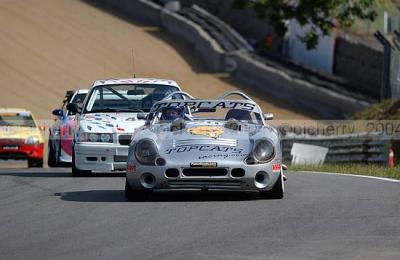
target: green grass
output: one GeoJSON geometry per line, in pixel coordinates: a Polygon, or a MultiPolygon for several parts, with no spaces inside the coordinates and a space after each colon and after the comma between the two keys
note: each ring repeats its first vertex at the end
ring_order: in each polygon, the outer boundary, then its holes
{"type": "Polygon", "coordinates": [[[399,109],[400,105],[400,101],[398,100],[385,100],[381,102],[373,105],[358,113],[353,116],[349,119],[358,120],[400,120],[400,113],[399,109]]]}
{"type": "Polygon", "coordinates": [[[362,175],[378,177],[382,177],[396,179],[400,180],[400,165],[390,169],[384,166],[374,165],[350,164],[325,164],[321,166],[302,165],[294,166],[289,165],[289,171],[303,171],[324,172],[341,173],[358,175],[362,175]]]}

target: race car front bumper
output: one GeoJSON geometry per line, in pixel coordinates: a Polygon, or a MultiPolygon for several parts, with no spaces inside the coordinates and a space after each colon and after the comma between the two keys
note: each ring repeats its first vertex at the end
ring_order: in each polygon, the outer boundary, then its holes
{"type": "Polygon", "coordinates": [[[128,146],[125,146],[113,144],[105,144],[101,143],[97,144],[82,143],[78,143],[74,145],[75,159],[75,165],[77,169],[84,170],[88,170],[98,172],[122,171],[126,169],[126,164],[128,152],[128,146]]]}
{"type": "Polygon", "coordinates": [[[182,164],[183,165],[149,166],[144,166],[130,161],[127,166],[127,172],[126,177],[131,187],[136,190],[218,190],[241,191],[259,191],[270,190],[275,184],[282,172],[281,168],[273,170],[272,165],[281,165],[280,162],[263,165],[243,165],[243,163],[231,164],[220,163],[218,168],[209,168],[205,169],[188,167],[188,165],[182,164]],[[211,173],[207,176],[199,176],[204,174],[211,173]]]}
{"type": "Polygon", "coordinates": [[[10,143],[2,142],[0,145],[0,159],[17,159],[15,160],[24,159],[39,159],[37,160],[43,159],[44,149],[44,144],[38,144],[34,145],[22,144],[10,143]]]}

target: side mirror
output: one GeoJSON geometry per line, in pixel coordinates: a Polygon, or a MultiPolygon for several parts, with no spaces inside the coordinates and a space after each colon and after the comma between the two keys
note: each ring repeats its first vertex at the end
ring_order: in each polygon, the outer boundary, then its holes
{"type": "Polygon", "coordinates": [[[73,113],[77,113],[81,111],[81,109],[78,104],[74,103],[69,103],[67,106],[67,110],[73,113]]]}
{"type": "Polygon", "coordinates": [[[269,120],[273,120],[274,118],[274,117],[273,113],[266,113],[262,116],[264,116],[264,120],[268,121],[269,120]]]}
{"type": "Polygon", "coordinates": [[[62,117],[63,115],[63,110],[61,109],[56,109],[52,111],[52,114],[55,116],[62,117]]]}
{"type": "Polygon", "coordinates": [[[148,115],[149,114],[143,113],[138,113],[137,115],[137,119],[140,120],[146,120],[148,115]]]}

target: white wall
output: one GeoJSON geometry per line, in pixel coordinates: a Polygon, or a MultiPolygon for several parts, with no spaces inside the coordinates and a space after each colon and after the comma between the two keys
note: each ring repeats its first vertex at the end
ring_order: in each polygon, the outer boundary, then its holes
{"type": "Polygon", "coordinates": [[[302,28],[297,21],[293,20],[289,23],[288,30],[287,53],[289,57],[295,62],[303,65],[312,69],[320,71],[326,73],[331,74],[333,73],[334,55],[335,36],[335,32],[330,36],[325,37],[321,38],[318,45],[315,49],[311,50],[307,50],[305,44],[298,39],[298,35],[303,36],[305,31],[306,31],[307,27],[302,28]]]}

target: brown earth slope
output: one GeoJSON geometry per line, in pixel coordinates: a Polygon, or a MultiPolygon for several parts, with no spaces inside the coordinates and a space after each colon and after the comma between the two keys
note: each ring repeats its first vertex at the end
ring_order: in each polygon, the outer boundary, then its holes
{"type": "Polygon", "coordinates": [[[173,79],[179,82],[183,89],[199,97],[214,97],[226,91],[238,89],[244,90],[256,99],[264,110],[275,113],[277,119],[306,119],[311,117],[309,113],[302,112],[271,100],[225,76],[206,73],[202,65],[191,52],[190,48],[155,28],[136,25],[118,18],[78,0],[1,0],[0,8],[0,107],[22,107],[31,110],[41,119],[51,118],[51,110],[59,105],[66,90],[89,87],[95,79],[114,77],[132,77],[132,51],[135,55],[136,75],[143,77],[156,77],[173,79]]]}

